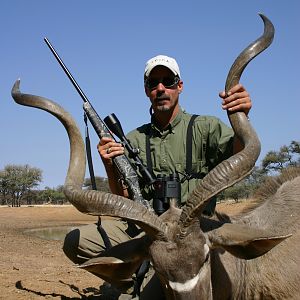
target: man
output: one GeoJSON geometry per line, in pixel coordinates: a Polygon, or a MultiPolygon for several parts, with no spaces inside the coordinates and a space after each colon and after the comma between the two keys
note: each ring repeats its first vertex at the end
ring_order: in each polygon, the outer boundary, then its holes
{"type": "MultiPolygon", "coordinates": [[[[151,103],[151,123],[143,125],[129,133],[127,137],[130,141],[132,146],[139,149],[139,155],[142,161],[155,176],[162,174],[168,176],[173,173],[178,174],[181,184],[181,207],[185,202],[188,195],[194,188],[197,182],[202,178],[215,166],[243,148],[240,142],[234,135],[233,131],[217,118],[208,116],[199,116],[194,119],[191,125],[192,130],[188,132],[191,116],[182,110],[179,104],[179,96],[183,90],[183,83],[177,62],[172,58],[161,54],[147,61],[144,76],[145,92],[151,103]],[[186,169],[188,159],[191,166],[190,171],[186,169]],[[191,136],[191,143],[187,140],[186,136],[191,136]],[[185,156],[188,150],[190,155],[185,156]]],[[[105,245],[96,225],[92,224],[84,227],[67,235],[64,244],[64,251],[69,258],[76,263],[80,263],[98,255],[105,250],[105,245]]],[[[98,151],[104,164],[112,193],[128,197],[128,192],[112,162],[112,158],[126,152],[123,146],[109,138],[102,138],[98,145],[98,151]]],[[[226,96],[224,91],[218,95],[222,98],[222,108],[231,112],[243,111],[247,116],[252,105],[249,95],[242,85],[238,84],[229,91],[226,96]]],[[[141,232],[137,227],[122,220],[117,219],[101,222],[113,246],[137,236],[141,232]]],[[[142,193],[144,198],[151,201],[155,198],[155,191],[153,187],[148,187],[141,177],[140,184],[142,193]]]]}
{"type": "MultiPolygon", "coordinates": [[[[151,103],[152,116],[150,124],[146,124],[131,132],[127,136],[133,147],[139,149],[142,161],[147,165],[145,137],[150,136],[151,163],[153,164],[153,173],[156,175],[160,173],[167,175],[176,171],[184,177],[186,161],[186,139],[187,127],[191,116],[181,110],[179,103],[179,95],[183,90],[183,84],[177,62],[172,58],[160,55],[149,60],[146,65],[144,76],[145,92],[151,103]]],[[[193,131],[192,164],[194,178],[190,180],[183,179],[181,200],[184,204],[189,192],[193,190],[198,179],[206,175],[209,170],[228,157],[242,149],[240,142],[233,135],[233,131],[215,117],[202,116],[195,119],[193,131]]],[[[128,197],[126,189],[122,186],[112,162],[113,157],[124,153],[123,145],[108,138],[102,138],[97,148],[107,171],[111,192],[128,197]]],[[[229,91],[227,97],[223,91],[219,96],[223,99],[222,109],[232,111],[244,111],[247,116],[252,105],[249,95],[240,83],[229,91]]],[[[146,199],[152,199],[153,194],[145,188],[141,191],[146,199]]]]}

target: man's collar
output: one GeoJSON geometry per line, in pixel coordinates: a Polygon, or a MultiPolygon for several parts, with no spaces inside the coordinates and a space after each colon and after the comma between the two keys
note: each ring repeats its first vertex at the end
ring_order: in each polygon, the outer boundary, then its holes
{"type": "Polygon", "coordinates": [[[151,117],[151,128],[155,130],[161,134],[166,131],[168,131],[174,133],[174,129],[177,125],[181,121],[183,116],[183,112],[180,106],[177,114],[174,119],[170,122],[166,128],[162,130],[160,130],[155,119],[154,114],[151,117]]]}

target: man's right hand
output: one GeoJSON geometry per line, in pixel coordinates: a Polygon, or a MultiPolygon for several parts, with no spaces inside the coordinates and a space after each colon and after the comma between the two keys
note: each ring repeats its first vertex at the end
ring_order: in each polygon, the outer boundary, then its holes
{"type": "Polygon", "coordinates": [[[119,155],[124,154],[124,148],[122,144],[120,143],[115,142],[112,138],[106,137],[104,137],[100,139],[100,141],[97,146],[98,151],[103,162],[105,166],[111,165],[112,163],[112,158],[119,155]]]}
{"type": "Polygon", "coordinates": [[[106,137],[102,137],[97,146],[98,151],[105,167],[107,174],[110,189],[113,194],[121,195],[122,196],[128,198],[128,193],[126,188],[122,184],[122,180],[119,180],[119,175],[116,169],[113,164],[112,159],[117,156],[124,154],[124,148],[122,144],[115,142],[112,138],[106,137]]]}

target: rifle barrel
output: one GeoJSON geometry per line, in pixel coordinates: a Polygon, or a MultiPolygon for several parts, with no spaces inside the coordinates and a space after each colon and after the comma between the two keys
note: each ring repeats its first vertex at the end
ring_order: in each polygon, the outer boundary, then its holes
{"type": "Polygon", "coordinates": [[[86,96],[79,86],[74,78],[62,60],[57,53],[54,48],[51,44],[49,40],[45,37],[44,40],[55,57],[58,62],[61,66],[68,77],[71,81],[77,91],[80,95],[84,102],[89,102],[88,98],[86,96]]]}

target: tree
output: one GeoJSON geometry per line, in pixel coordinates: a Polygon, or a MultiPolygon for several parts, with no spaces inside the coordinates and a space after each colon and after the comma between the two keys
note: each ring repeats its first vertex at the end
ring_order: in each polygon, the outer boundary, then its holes
{"type": "Polygon", "coordinates": [[[63,192],[63,187],[61,186],[56,187],[58,188],[53,188],[47,187],[42,191],[40,191],[38,198],[40,203],[55,204],[63,204],[65,201],[65,196],[63,192]]]}
{"type": "Polygon", "coordinates": [[[8,205],[8,197],[9,193],[8,184],[8,173],[3,170],[1,170],[0,173],[0,185],[1,201],[1,205],[8,205]]]}
{"type": "Polygon", "coordinates": [[[39,200],[39,196],[40,192],[39,190],[28,190],[22,197],[22,203],[26,203],[27,205],[40,204],[39,200]]]}
{"type": "Polygon", "coordinates": [[[260,167],[255,166],[251,174],[240,182],[233,186],[223,191],[219,198],[228,199],[233,199],[237,201],[242,198],[247,198],[251,197],[264,181],[271,177],[280,173],[285,169],[289,167],[296,166],[300,166],[300,143],[296,141],[291,141],[290,145],[288,146],[285,145],[281,147],[279,151],[269,151],[263,159],[260,167]]]}
{"type": "Polygon", "coordinates": [[[300,165],[300,143],[296,141],[291,141],[290,145],[288,146],[285,145],[281,147],[279,151],[269,151],[265,157],[262,162],[262,167],[265,171],[268,174],[279,173],[285,168],[291,166],[296,166],[300,165]]]}
{"type": "MultiPolygon", "coordinates": [[[[108,179],[104,177],[96,176],[95,177],[95,178],[97,190],[100,190],[104,192],[110,192],[109,184],[108,183],[108,179]]],[[[84,182],[84,183],[83,187],[87,189],[92,189],[92,185],[91,180],[90,178],[86,178],[84,182]]]]}
{"type": "Polygon", "coordinates": [[[228,188],[223,192],[222,197],[222,198],[227,199],[234,199],[236,203],[238,200],[244,198],[248,198],[250,193],[249,188],[249,184],[248,186],[244,179],[243,181],[240,182],[228,188]]]}
{"type": "Polygon", "coordinates": [[[296,154],[300,154],[300,142],[294,141],[292,141],[290,145],[290,149],[292,153],[296,154]]]}
{"type": "Polygon", "coordinates": [[[27,193],[37,186],[42,180],[42,171],[37,168],[31,167],[28,165],[6,165],[4,170],[0,172],[0,188],[2,196],[4,196],[6,204],[10,201],[12,206],[20,206],[22,197],[27,193]]]}

